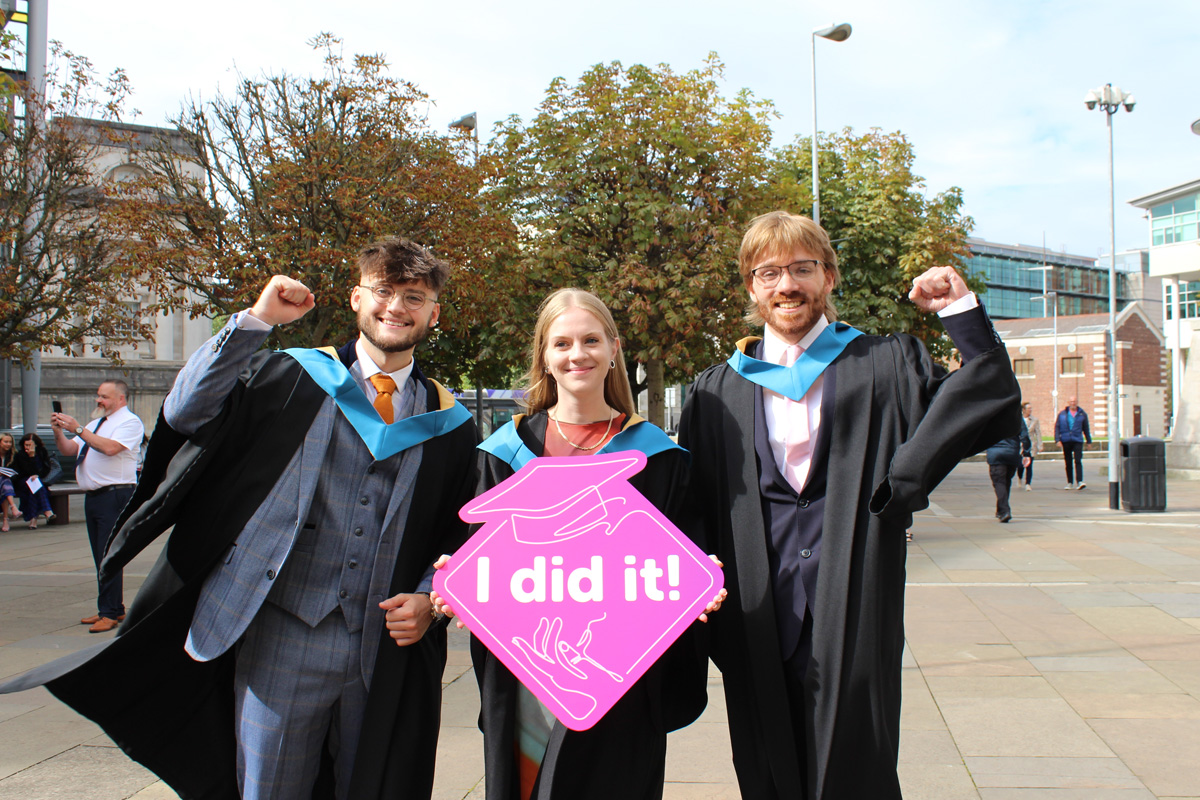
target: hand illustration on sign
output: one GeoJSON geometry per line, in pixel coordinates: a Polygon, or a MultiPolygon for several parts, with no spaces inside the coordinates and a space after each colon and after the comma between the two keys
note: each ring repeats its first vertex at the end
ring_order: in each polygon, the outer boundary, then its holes
{"type": "Polygon", "coordinates": [[[464,520],[484,524],[435,577],[435,587],[482,642],[569,728],[584,731],[600,719],[697,617],[724,583],[720,569],[626,480],[645,466],[646,456],[636,450],[585,458],[536,458],[510,478],[470,503],[459,512],[464,520]]]}
{"type": "Polygon", "coordinates": [[[593,674],[602,675],[618,683],[624,683],[624,677],[608,669],[586,654],[592,639],[591,624],[605,620],[603,616],[588,624],[574,647],[562,639],[563,620],[557,616],[552,622],[543,616],[531,641],[518,637],[513,637],[513,643],[521,652],[529,666],[541,672],[559,691],[558,696],[563,705],[569,707],[572,717],[584,718],[595,709],[597,702],[586,683],[591,677],[580,665],[585,663],[594,667],[593,674]]]}

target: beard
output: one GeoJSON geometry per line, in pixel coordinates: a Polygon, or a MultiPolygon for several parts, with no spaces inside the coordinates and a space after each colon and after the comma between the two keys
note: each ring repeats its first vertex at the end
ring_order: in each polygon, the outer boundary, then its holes
{"type": "Polygon", "coordinates": [[[769,327],[778,333],[793,336],[801,336],[811,329],[819,317],[824,315],[826,295],[817,295],[802,291],[795,291],[786,295],[776,293],[765,299],[756,301],[758,313],[769,327]],[[803,304],[797,313],[783,313],[776,307],[776,303],[782,301],[801,301],[803,304]]]}
{"type": "Polygon", "coordinates": [[[411,326],[405,328],[393,329],[385,326],[364,306],[358,311],[357,320],[360,333],[376,348],[385,353],[396,353],[410,350],[428,337],[431,329],[429,323],[419,324],[410,313],[411,326]]]}

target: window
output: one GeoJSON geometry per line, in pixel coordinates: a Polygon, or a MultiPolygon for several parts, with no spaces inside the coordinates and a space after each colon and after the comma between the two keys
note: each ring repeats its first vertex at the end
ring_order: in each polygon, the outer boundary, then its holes
{"type": "Polygon", "coordinates": [[[1014,359],[1013,364],[1014,373],[1018,376],[1034,376],[1034,359],[1014,359]]]}
{"type": "MultiPolygon", "coordinates": [[[[1195,318],[1200,317],[1200,281],[1179,281],[1179,293],[1180,315],[1183,319],[1195,318]]],[[[1172,287],[1164,281],[1164,311],[1166,320],[1173,320],[1173,306],[1172,287]]]]}
{"type": "Polygon", "coordinates": [[[1064,357],[1062,360],[1062,376],[1070,376],[1083,375],[1084,372],[1083,357],[1064,357]]]}
{"type": "Polygon", "coordinates": [[[1175,200],[1152,208],[1151,213],[1152,245],[1160,245],[1197,240],[1200,236],[1197,219],[1197,196],[1193,195],[1175,200]]]}

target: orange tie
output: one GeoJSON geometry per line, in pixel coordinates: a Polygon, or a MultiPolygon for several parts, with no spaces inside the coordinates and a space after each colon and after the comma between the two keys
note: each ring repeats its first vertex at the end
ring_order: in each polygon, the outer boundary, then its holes
{"type": "Polygon", "coordinates": [[[393,394],[396,388],[396,384],[390,376],[384,373],[377,373],[370,376],[370,380],[378,392],[373,404],[385,423],[391,425],[394,420],[393,394]]]}

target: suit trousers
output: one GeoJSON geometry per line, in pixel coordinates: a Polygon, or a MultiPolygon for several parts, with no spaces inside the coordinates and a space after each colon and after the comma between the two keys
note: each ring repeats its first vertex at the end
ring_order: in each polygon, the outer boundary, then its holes
{"type": "Polygon", "coordinates": [[[804,688],[808,667],[812,654],[812,614],[806,610],[803,621],[800,642],[795,652],[783,662],[787,693],[787,698],[796,750],[796,760],[802,784],[807,786],[807,765],[808,761],[807,734],[807,720],[810,715],[805,706],[809,701],[808,694],[804,688]]]}
{"type": "Polygon", "coordinates": [[[989,464],[989,472],[996,497],[996,517],[1001,518],[1011,515],[1010,496],[1012,479],[1018,468],[1012,465],[1000,464],[989,464]]]}
{"type": "Polygon", "coordinates": [[[264,603],[251,623],[237,651],[234,688],[239,788],[244,800],[286,800],[311,798],[326,743],[333,761],[336,798],[343,800],[347,797],[367,696],[360,663],[362,630],[350,632],[340,610],[335,609],[314,628],[268,601],[264,603]]]}
{"type": "MultiPolygon", "coordinates": [[[[106,551],[108,541],[120,513],[133,495],[134,487],[124,487],[94,492],[88,492],[85,497],[85,517],[89,540],[95,564],[98,570],[106,551]]],[[[101,582],[98,574],[98,596],[97,609],[99,616],[115,620],[126,612],[123,603],[123,574],[119,571],[112,579],[101,582]]]]}

